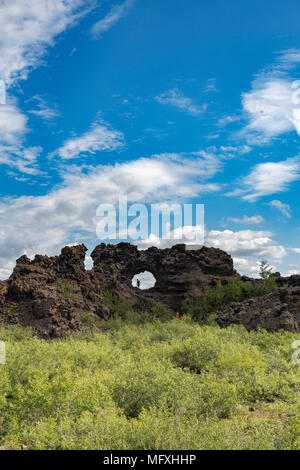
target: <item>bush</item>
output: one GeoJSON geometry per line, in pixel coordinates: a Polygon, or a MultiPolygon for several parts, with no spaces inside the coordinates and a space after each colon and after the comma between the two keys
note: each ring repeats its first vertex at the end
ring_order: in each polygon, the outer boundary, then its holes
{"type": "Polygon", "coordinates": [[[145,360],[138,364],[134,364],[127,372],[123,371],[122,376],[118,377],[112,385],[112,396],[118,407],[122,409],[128,418],[138,417],[142,409],[148,409],[158,403],[162,396],[174,387],[180,375],[171,368],[166,367],[163,363],[154,363],[148,360],[145,360]]]}
{"type": "Polygon", "coordinates": [[[221,309],[232,302],[241,302],[247,299],[261,296],[276,290],[276,282],[274,276],[270,276],[262,281],[231,281],[224,285],[223,286],[219,280],[217,283],[215,289],[207,289],[197,296],[196,298],[188,300],[183,307],[184,312],[201,323],[206,323],[211,314],[221,309]]]}
{"type": "Polygon", "coordinates": [[[195,338],[190,339],[186,339],[183,341],[177,341],[173,343],[170,355],[171,361],[177,366],[183,368],[188,368],[190,372],[195,372],[199,374],[209,368],[213,362],[217,360],[218,356],[219,346],[214,335],[209,331],[204,330],[203,334],[199,335],[195,338]]]}
{"type": "Polygon", "coordinates": [[[232,326],[222,330],[217,325],[201,326],[189,317],[165,321],[156,318],[136,324],[124,321],[113,325],[104,333],[98,330],[84,331],[64,339],[48,341],[36,338],[30,330],[17,328],[0,329],[0,340],[6,341],[7,363],[0,366],[0,447],[19,449],[184,449],[300,449],[300,385],[299,368],[291,362],[291,344],[298,336],[287,331],[272,334],[262,330],[248,332],[241,326],[232,326]]]}

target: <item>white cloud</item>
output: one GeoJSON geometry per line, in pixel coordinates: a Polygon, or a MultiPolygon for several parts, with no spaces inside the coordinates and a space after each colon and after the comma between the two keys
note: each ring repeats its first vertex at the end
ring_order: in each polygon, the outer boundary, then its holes
{"type": "Polygon", "coordinates": [[[290,250],[295,253],[298,254],[300,254],[300,248],[291,248],[290,250]]]}
{"type": "Polygon", "coordinates": [[[5,84],[3,80],[0,80],[0,105],[5,105],[6,103],[6,88],[5,84]]]}
{"type": "Polygon", "coordinates": [[[38,167],[37,160],[42,151],[42,147],[36,146],[38,147],[20,147],[15,149],[11,148],[6,149],[6,153],[2,153],[0,147],[0,164],[5,164],[11,168],[15,168],[20,172],[29,175],[40,175],[44,174],[38,167]],[[8,151],[11,153],[7,153],[8,151]]]}
{"type": "Polygon", "coordinates": [[[0,140],[2,144],[5,143],[5,145],[15,145],[24,135],[28,131],[27,126],[27,120],[26,116],[22,113],[14,103],[4,105],[0,105],[0,140]]]}
{"type": "Polygon", "coordinates": [[[135,0],[127,0],[122,4],[113,6],[107,15],[102,19],[92,26],[91,33],[94,38],[98,37],[103,33],[107,31],[116,24],[119,20],[125,16],[133,5],[135,0]]]}
{"type": "Polygon", "coordinates": [[[223,116],[223,117],[219,119],[218,124],[220,127],[224,127],[235,122],[237,122],[241,120],[242,118],[242,116],[238,115],[229,115],[227,116],[223,116]]]}
{"type": "MultiPolygon", "coordinates": [[[[223,231],[211,230],[205,234],[205,246],[219,248],[232,255],[237,270],[242,274],[253,276],[259,274],[259,264],[262,259],[267,259],[275,262],[280,263],[287,254],[286,249],[273,240],[271,232],[247,230],[235,232],[228,230],[223,231]]],[[[176,228],[175,232],[171,232],[170,240],[163,240],[152,234],[145,240],[136,242],[140,249],[145,249],[151,246],[156,246],[160,248],[167,248],[179,243],[187,243],[187,238],[178,238],[176,234],[176,228]]],[[[201,233],[203,227],[185,227],[189,231],[197,231],[201,233]]]]}
{"type": "Polygon", "coordinates": [[[287,253],[285,248],[277,244],[272,238],[272,232],[247,230],[235,232],[228,230],[223,231],[210,231],[206,237],[206,242],[204,243],[208,246],[214,246],[224,250],[236,257],[242,257],[240,258],[251,257],[259,260],[264,259],[281,260],[287,253]]]}
{"type": "Polygon", "coordinates": [[[241,156],[246,154],[252,151],[251,147],[247,145],[243,145],[239,146],[220,146],[220,154],[223,158],[228,159],[234,158],[237,156],[241,156]]]}
{"type": "Polygon", "coordinates": [[[7,261],[5,267],[0,267],[0,280],[4,280],[8,279],[11,274],[13,269],[15,265],[16,264],[12,261],[7,261]]]}
{"type": "Polygon", "coordinates": [[[198,153],[214,155],[221,162],[245,155],[252,151],[251,147],[247,145],[240,145],[234,146],[230,145],[224,146],[225,145],[219,146],[211,145],[207,147],[206,148],[198,153]]]}
{"type": "Polygon", "coordinates": [[[152,273],[145,271],[138,274],[133,277],[132,282],[133,287],[137,287],[137,280],[141,281],[140,282],[140,287],[138,287],[142,290],[150,289],[151,288],[155,286],[156,280],[152,273]]]}
{"type": "MultiPolygon", "coordinates": [[[[222,167],[222,163],[219,157],[215,154],[214,149],[201,150],[195,152],[181,153],[164,153],[157,155],[155,153],[154,157],[161,158],[165,160],[169,159],[180,162],[185,160],[190,162],[189,163],[188,167],[195,165],[195,174],[202,175],[203,178],[207,179],[213,176],[220,171],[222,167]],[[194,157],[189,160],[187,160],[191,157],[194,157]],[[196,160],[192,160],[195,158],[196,156],[196,160]]],[[[208,186],[213,185],[215,191],[220,190],[219,186],[212,183],[207,183],[208,186]]]]}
{"type": "Polygon", "coordinates": [[[7,105],[0,105],[0,165],[4,164],[12,168],[15,168],[24,173],[31,174],[38,174],[39,172],[36,166],[36,161],[38,156],[42,149],[39,147],[31,147],[26,149],[23,145],[23,139],[28,131],[27,120],[26,116],[21,112],[13,100],[9,97],[7,97],[7,105]]]}
{"type": "Polygon", "coordinates": [[[299,63],[300,63],[300,50],[296,48],[292,49],[288,49],[283,51],[278,55],[276,63],[274,65],[275,70],[277,69],[280,71],[284,70],[288,70],[292,68],[299,63]]]}
{"type": "MultiPolygon", "coordinates": [[[[49,46],[53,46],[56,37],[68,27],[74,23],[91,8],[92,2],[81,0],[2,0],[0,4],[0,28],[1,32],[0,49],[0,79],[8,88],[17,80],[27,78],[29,71],[41,64],[41,58],[49,46]]],[[[36,160],[42,149],[38,147],[25,148],[24,143],[24,137],[28,131],[27,118],[18,108],[14,100],[7,94],[6,104],[0,106],[0,164],[5,164],[22,172],[33,175],[41,173],[37,167],[36,160]]],[[[38,109],[30,111],[44,119],[51,120],[57,114],[52,110],[41,100],[38,109]]]]}
{"type": "Polygon", "coordinates": [[[160,156],[151,158],[145,158],[121,164],[93,167],[81,169],[74,166],[68,169],[61,187],[54,190],[43,196],[23,196],[16,198],[7,198],[0,200],[0,263],[3,269],[9,269],[15,259],[25,251],[31,256],[35,253],[55,254],[61,246],[90,238],[96,243],[96,211],[100,203],[117,203],[119,195],[127,195],[129,202],[142,202],[149,203],[193,197],[202,193],[216,189],[206,184],[206,178],[212,175],[212,169],[207,170],[208,158],[199,157],[193,158],[181,158],[177,156],[160,156]]]}
{"type": "Polygon", "coordinates": [[[259,261],[255,261],[245,258],[233,257],[234,266],[238,273],[251,277],[257,278],[259,276],[260,268],[260,263],[259,261]]]}
{"type": "Polygon", "coordinates": [[[243,131],[250,142],[254,140],[263,142],[268,141],[273,137],[296,129],[300,129],[297,117],[297,109],[292,102],[293,91],[291,81],[284,79],[261,79],[255,81],[252,86],[252,90],[248,93],[243,93],[242,102],[244,110],[248,115],[249,123],[243,131]]]}
{"type": "Polygon", "coordinates": [[[290,276],[299,274],[299,268],[296,270],[294,269],[286,271],[282,273],[281,274],[282,277],[288,277],[290,276]]]}
{"type": "Polygon", "coordinates": [[[85,266],[86,270],[91,270],[93,267],[93,261],[91,257],[90,256],[86,256],[85,259],[85,266]]]}
{"type": "Polygon", "coordinates": [[[268,142],[273,138],[287,132],[296,131],[300,136],[300,81],[292,79],[288,74],[288,71],[299,63],[300,50],[294,50],[286,51],[280,55],[272,66],[258,74],[252,83],[251,90],[242,94],[242,104],[245,117],[249,122],[246,126],[238,135],[247,139],[249,143],[263,144],[268,142]]]}
{"type": "Polygon", "coordinates": [[[49,106],[43,97],[37,95],[29,101],[34,100],[38,103],[34,109],[28,111],[29,113],[39,117],[43,120],[47,122],[52,122],[55,118],[59,116],[59,114],[57,110],[49,106]]]}
{"type": "Polygon", "coordinates": [[[300,178],[300,157],[295,157],[279,162],[268,162],[255,165],[249,175],[242,179],[240,188],[227,194],[231,196],[241,195],[244,200],[253,201],[260,197],[278,193],[288,190],[291,183],[292,183],[300,178]]]}
{"type": "Polygon", "coordinates": [[[161,249],[169,248],[177,244],[198,245],[197,236],[202,237],[203,233],[203,226],[189,226],[185,225],[183,229],[180,227],[170,231],[168,238],[161,238],[156,235],[151,233],[147,239],[141,240],[136,241],[136,245],[141,249],[146,249],[152,246],[155,246],[161,249]]]}
{"type": "Polygon", "coordinates": [[[107,124],[100,120],[93,123],[90,129],[82,135],[68,139],[64,144],[51,155],[58,155],[61,159],[67,160],[82,157],[88,154],[94,154],[98,151],[112,151],[120,148],[124,146],[124,138],[123,133],[110,128],[107,124]]]}
{"type": "Polygon", "coordinates": [[[254,216],[246,216],[246,215],[241,218],[228,217],[228,221],[230,221],[238,224],[251,225],[260,225],[264,223],[265,221],[262,216],[258,215],[254,216]]]}
{"type": "Polygon", "coordinates": [[[1,32],[0,51],[0,78],[10,85],[17,79],[21,79],[26,78],[30,69],[40,65],[40,59],[45,52],[48,46],[52,46],[56,37],[68,27],[74,24],[79,17],[87,12],[91,2],[82,0],[2,0],[0,4],[0,28],[1,32]]]}
{"type": "Polygon", "coordinates": [[[206,111],[207,105],[199,106],[193,103],[192,99],[184,96],[182,92],[177,88],[175,88],[170,90],[155,97],[155,100],[160,103],[166,105],[170,105],[178,108],[190,114],[195,115],[199,115],[206,111]]]}
{"type": "MultiPolygon", "coordinates": [[[[241,274],[250,277],[259,278],[260,276],[260,269],[261,261],[255,261],[250,259],[244,258],[233,257],[234,266],[237,271],[241,274]]],[[[277,268],[273,265],[271,264],[269,265],[273,273],[277,271],[277,268]]]]}
{"type": "Polygon", "coordinates": [[[269,203],[269,205],[273,208],[274,208],[278,210],[285,216],[291,219],[290,208],[289,204],[284,203],[278,200],[274,200],[269,203]]]}

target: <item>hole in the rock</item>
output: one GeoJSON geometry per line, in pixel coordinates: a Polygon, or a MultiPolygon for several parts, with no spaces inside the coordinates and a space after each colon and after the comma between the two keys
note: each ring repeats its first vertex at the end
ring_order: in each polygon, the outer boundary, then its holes
{"type": "Polygon", "coordinates": [[[132,286],[143,290],[149,289],[155,286],[156,280],[152,273],[148,272],[149,271],[145,271],[135,275],[132,279],[132,286]]]}
{"type": "Polygon", "coordinates": [[[86,255],[85,260],[85,269],[87,270],[91,270],[93,267],[93,260],[90,256],[86,255]]]}

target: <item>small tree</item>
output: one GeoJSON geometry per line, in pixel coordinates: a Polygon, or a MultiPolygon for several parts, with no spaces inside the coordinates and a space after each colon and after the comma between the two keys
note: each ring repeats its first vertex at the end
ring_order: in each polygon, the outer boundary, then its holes
{"type": "Polygon", "coordinates": [[[267,293],[274,291],[277,287],[275,278],[272,273],[272,268],[268,263],[266,260],[262,260],[260,264],[260,277],[261,277],[263,281],[264,291],[267,293]]]}
{"type": "Polygon", "coordinates": [[[272,274],[272,268],[268,263],[266,260],[262,260],[260,264],[260,276],[265,282],[272,274]]]}

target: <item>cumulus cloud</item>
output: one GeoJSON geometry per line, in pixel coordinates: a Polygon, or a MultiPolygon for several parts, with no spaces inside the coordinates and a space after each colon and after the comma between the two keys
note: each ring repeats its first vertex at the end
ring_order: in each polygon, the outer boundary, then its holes
{"type": "MultiPolygon", "coordinates": [[[[23,196],[16,198],[7,198],[0,200],[0,265],[3,270],[9,270],[14,260],[25,251],[30,256],[37,252],[51,254],[55,253],[63,245],[81,240],[90,239],[97,243],[95,231],[96,227],[96,209],[100,203],[116,204],[120,195],[126,195],[129,202],[142,202],[149,203],[188,198],[215,189],[206,184],[207,172],[206,174],[207,158],[200,157],[190,158],[181,158],[177,156],[158,156],[151,158],[145,158],[121,164],[93,167],[82,169],[73,167],[64,174],[64,181],[60,188],[55,189],[43,196],[23,196]]],[[[209,175],[213,174],[210,169],[209,175]]]]}
{"type": "Polygon", "coordinates": [[[157,247],[161,249],[169,248],[177,244],[184,244],[192,246],[197,245],[198,248],[198,243],[197,238],[199,239],[203,238],[204,233],[204,227],[199,225],[191,226],[185,225],[183,228],[179,227],[174,230],[170,230],[168,234],[168,238],[162,238],[155,234],[150,233],[149,237],[143,240],[139,240],[135,242],[139,249],[143,250],[153,246],[157,247]]]}
{"type": "Polygon", "coordinates": [[[42,149],[39,147],[35,147],[25,148],[23,144],[23,139],[28,131],[27,120],[26,116],[22,113],[14,101],[7,97],[7,104],[0,106],[0,165],[3,164],[27,174],[38,174],[39,171],[36,165],[37,158],[42,149]]]}
{"type": "Polygon", "coordinates": [[[94,154],[98,151],[112,151],[120,148],[124,146],[124,134],[111,128],[107,124],[100,120],[98,120],[93,123],[90,129],[85,133],[80,136],[78,136],[68,139],[61,147],[51,154],[51,156],[56,155],[65,160],[73,159],[85,156],[88,154],[94,154]]]}
{"type": "Polygon", "coordinates": [[[248,122],[246,126],[238,135],[247,139],[249,143],[263,144],[268,142],[273,138],[287,132],[296,131],[300,136],[300,80],[295,80],[289,76],[289,71],[299,64],[300,50],[294,49],[281,53],[274,64],[267,69],[259,73],[253,81],[250,91],[242,94],[242,104],[245,118],[248,122]]]}
{"type": "Polygon", "coordinates": [[[77,0],[2,0],[0,6],[0,28],[1,32],[0,51],[0,78],[10,85],[16,80],[26,78],[30,69],[39,65],[40,61],[48,46],[52,46],[56,37],[88,11],[91,5],[91,1],[77,0]]]}
{"type": "Polygon", "coordinates": [[[166,105],[170,105],[180,109],[190,114],[194,115],[198,115],[202,114],[208,106],[204,105],[200,107],[193,103],[192,99],[183,95],[182,91],[176,88],[170,90],[155,97],[155,100],[160,103],[166,105]]]}
{"type": "Polygon", "coordinates": [[[278,210],[285,216],[291,219],[290,208],[289,204],[284,203],[278,200],[274,200],[269,203],[269,205],[273,208],[274,208],[278,210]]]}
{"type": "Polygon", "coordinates": [[[260,225],[264,223],[265,221],[262,216],[258,215],[254,216],[246,216],[246,215],[241,218],[228,217],[228,221],[233,222],[238,224],[251,225],[260,225]]]}
{"type": "Polygon", "coordinates": [[[235,232],[229,230],[221,231],[216,231],[212,230],[207,234],[205,244],[208,246],[214,246],[223,249],[236,257],[242,258],[251,257],[260,260],[262,259],[281,260],[287,253],[286,249],[282,246],[279,245],[271,238],[273,233],[265,231],[260,231],[246,230],[235,232]]]}
{"type": "Polygon", "coordinates": [[[281,273],[282,276],[284,277],[288,277],[290,276],[299,274],[299,267],[297,270],[295,269],[288,270],[281,273]]]}
{"type": "Polygon", "coordinates": [[[254,201],[260,197],[287,191],[292,183],[300,178],[300,157],[298,157],[288,159],[280,162],[268,162],[255,165],[249,175],[242,179],[240,186],[242,186],[227,195],[232,196],[242,196],[243,200],[254,201]]]}
{"type": "Polygon", "coordinates": [[[294,92],[291,81],[287,79],[271,79],[269,80],[261,79],[255,81],[252,86],[252,90],[248,93],[244,93],[242,99],[242,104],[249,120],[249,123],[243,132],[250,142],[254,140],[264,142],[269,141],[272,137],[294,130],[300,131],[300,123],[298,113],[298,107],[293,104],[292,97],[294,92]]]}
{"type": "Polygon", "coordinates": [[[102,19],[93,25],[91,32],[92,36],[96,39],[102,34],[112,28],[122,18],[128,13],[130,9],[134,4],[135,0],[127,0],[122,4],[113,6],[107,15],[102,19]]]}
{"type": "MultiPolygon", "coordinates": [[[[248,230],[234,232],[229,230],[222,231],[212,230],[206,233],[204,245],[210,247],[214,247],[222,249],[232,255],[236,269],[242,274],[253,276],[258,275],[259,271],[260,260],[267,259],[280,264],[282,260],[287,254],[287,250],[272,239],[272,232],[248,230]]],[[[176,233],[177,229],[170,234],[170,239],[161,239],[152,233],[146,240],[137,241],[136,243],[140,249],[145,249],[152,246],[156,246],[160,248],[167,248],[179,243],[192,244],[197,242],[190,242],[188,237],[183,237],[179,238],[176,233]]],[[[202,233],[203,227],[199,226],[190,227],[185,228],[189,234],[202,233]]]]}
{"type": "Polygon", "coordinates": [[[27,126],[27,119],[25,115],[21,112],[15,103],[6,104],[0,106],[0,140],[2,144],[4,143],[7,145],[15,145],[24,135],[28,131],[27,126]]]}
{"type": "MultiPolygon", "coordinates": [[[[234,266],[237,271],[241,274],[251,277],[258,278],[260,274],[260,269],[261,261],[256,261],[249,259],[245,258],[233,257],[234,266]]],[[[276,271],[276,267],[271,264],[270,263],[270,267],[274,273],[276,271]]]]}

